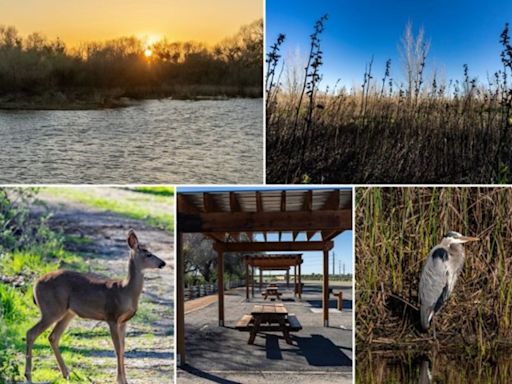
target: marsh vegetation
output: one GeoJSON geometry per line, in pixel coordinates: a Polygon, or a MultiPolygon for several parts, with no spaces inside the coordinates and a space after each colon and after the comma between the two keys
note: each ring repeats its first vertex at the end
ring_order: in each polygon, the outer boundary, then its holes
{"type": "Polygon", "coordinates": [[[411,24],[407,25],[400,43],[402,68],[388,60],[382,75],[373,72],[373,58],[368,62],[360,87],[348,88],[337,83],[325,86],[321,83],[323,58],[330,53],[322,51],[320,38],[328,21],[325,15],[314,26],[304,68],[291,68],[284,61],[282,52],[286,43],[286,36],[282,33],[268,50],[266,64],[267,180],[272,183],[293,182],[336,183],[503,183],[511,180],[512,160],[511,146],[512,138],[512,49],[507,23],[499,39],[503,48],[500,56],[503,67],[482,82],[472,75],[469,64],[462,67],[462,80],[444,80],[434,69],[426,76],[430,43],[422,29],[415,33],[411,24]]]}
{"type": "MultiPolygon", "coordinates": [[[[500,363],[502,356],[508,356],[512,345],[512,281],[509,277],[512,272],[512,222],[510,215],[512,204],[512,190],[508,188],[454,188],[359,188],[357,192],[356,225],[356,314],[358,365],[359,376],[365,379],[359,382],[380,382],[378,372],[399,376],[406,382],[404,375],[419,367],[420,357],[433,363],[448,359],[458,361],[466,359],[474,362],[476,366],[460,365],[461,374],[480,372],[484,377],[491,378],[505,370],[510,373],[510,365],[500,363]],[[436,341],[431,333],[420,332],[417,292],[421,270],[429,251],[450,229],[480,237],[480,242],[467,244],[464,269],[447,304],[436,317],[436,341]]],[[[436,373],[444,375],[448,369],[453,375],[453,367],[437,364],[436,373]]],[[[493,382],[483,380],[467,382],[493,382]]]]}

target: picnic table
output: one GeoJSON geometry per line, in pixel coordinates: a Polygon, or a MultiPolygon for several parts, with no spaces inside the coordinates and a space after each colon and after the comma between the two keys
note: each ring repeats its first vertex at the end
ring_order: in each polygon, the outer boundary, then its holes
{"type": "Polygon", "coordinates": [[[290,332],[294,332],[299,331],[302,327],[295,315],[289,315],[286,307],[282,304],[264,304],[262,305],[255,305],[252,310],[250,315],[244,315],[237,324],[236,328],[242,331],[249,331],[250,333],[248,344],[253,344],[256,336],[258,332],[282,332],[285,340],[288,344],[292,344],[290,336],[290,332]]]}
{"type": "Polygon", "coordinates": [[[275,296],[279,300],[282,294],[281,291],[280,293],[277,286],[270,286],[266,288],[262,294],[264,296],[264,300],[265,300],[270,296],[275,296]]]}

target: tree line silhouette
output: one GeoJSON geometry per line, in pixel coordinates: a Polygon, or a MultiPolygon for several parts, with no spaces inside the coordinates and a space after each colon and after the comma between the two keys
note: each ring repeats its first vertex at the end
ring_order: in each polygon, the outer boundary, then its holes
{"type": "Polygon", "coordinates": [[[224,95],[262,97],[263,26],[262,19],[240,28],[239,32],[212,47],[196,42],[170,42],[166,38],[147,47],[143,40],[133,37],[124,37],[102,42],[83,43],[71,49],[60,39],[50,40],[38,32],[22,38],[14,26],[0,26],[0,96],[12,95],[16,98],[59,93],[67,97],[85,97],[97,92],[113,97],[133,97],[137,98],[170,96],[183,97],[224,95]],[[144,53],[147,48],[152,52],[148,58],[144,53]]]}

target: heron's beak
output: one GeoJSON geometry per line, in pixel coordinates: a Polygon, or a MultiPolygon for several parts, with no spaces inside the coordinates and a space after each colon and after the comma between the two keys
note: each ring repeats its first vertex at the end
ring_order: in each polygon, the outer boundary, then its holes
{"type": "Polygon", "coordinates": [[[477,241],[481,240],[479,238],[475,237],[465,236],[463,236],[459,238],[459,240],[465,243],[466,242],[477,241]]]}

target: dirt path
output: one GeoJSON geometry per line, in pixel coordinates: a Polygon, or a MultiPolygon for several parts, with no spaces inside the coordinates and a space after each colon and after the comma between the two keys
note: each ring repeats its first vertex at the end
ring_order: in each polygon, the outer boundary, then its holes
{"type": "MultiPolygon", "coordinates": [[[[127,324],[126,363],[127,376],[130,383],[159,383],[172,381],[174,369],[173,339],[174,305],[174,265],[173,234],[147,225],[144,221],[136,220],[114,213],[90,207],[66,198],[48,195],[43,192],[40,197],[48,206],[53,215],[49,222],[51,227],[60,229],[67,235],[73,236],[74,241],[68,242],[66,248],[83,256],[91,271],[111,277],[126,277],[128,265],[126,235],[129,228],[133,228],[136,232],[140,242],[146,244],[149,250],[166,261],[168,266],[162,270],[146,272],[144,288],[137,315],[127,324]]],[[[81,331],[92,331],[100,327],[106,329],[94,341],[92,346],[82,343],[82,352],[92,358],[97,371],[112,378],[111,382],[115,382],[116,360],[105,323],[76,319],[72,323],[68,332],[72,334],[72,338],[80,337],[81,331]]],[[[99,188],[98,195],[121,200],[139,193],[121,190],[99,188]]],[[[144,204],[152,204],[154,209],[166,209],[172,211],[172,205],[144,202],[144,204]]],[[[101,378],[88,377],[89,381],[95,383],[104,382],[105,376],[101,378]]]]}

